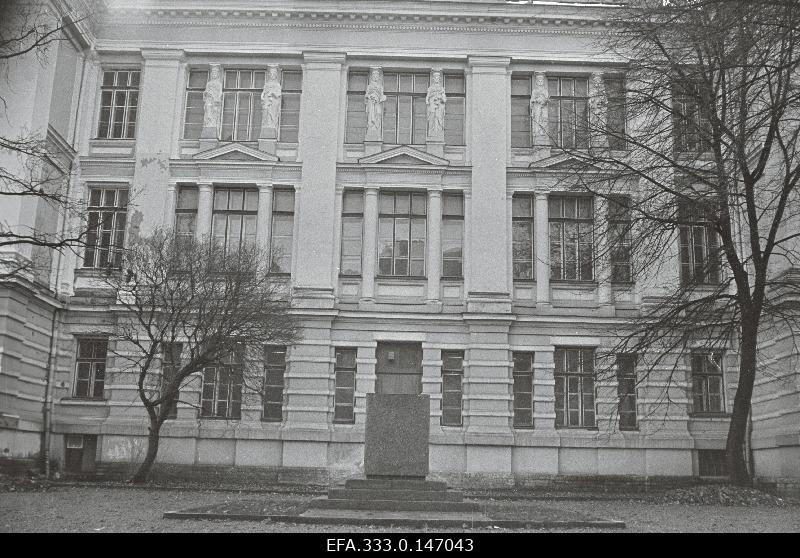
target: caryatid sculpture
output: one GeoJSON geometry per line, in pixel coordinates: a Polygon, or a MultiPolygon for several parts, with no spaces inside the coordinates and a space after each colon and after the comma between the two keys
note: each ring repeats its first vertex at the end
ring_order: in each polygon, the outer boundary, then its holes
{"type": "Polygon", "coordinates": [[[427,111],[427,141],[441,142],[444,141],[444,124],[447,98],[443,84],[442,73],[442,69],[436,68],[431,71],[430,80],[430,85],[427,91],[426,99],[427,111]]]}
{"type": "Polygon", "coordinates": [[[607,129],[607,117],[608,101],[602,72],[596,72],[591,75],[589,87],[589,115],[590,147],[594,148],[603,149],[608,148],[607,129]]]}
{"type": "Polygon", "coordinates": [[[278,65],[268,65],[266,77],[263,89],[261,93],[262,118],[260,138],[265,139],[277,139],[277,132],[279,124],[282,92],[280,80],[280,69],[278,65]]]}
{"type": "Polygon", "coordinates": [[[202,138],[211,138],[216,139],[222,108],[223,90],[222,73],[220,64],[210,64],[210,72],[206,87],[203,93],[204,107],[204,116],[202,138]]]}
{"type": "Polygon", "coordinates": [[[382,141],[382,127],[383,107],[386,97],[384,94],[382,68],[373,66],[370,70],[369,79],[365,96],[365,101],[367,118],[366,141],[382,141]]]}
{"type": "Polygon", "coordinates": [[[534,76],[530,102],[532,146],[550,146],[548,127],[549,118],[548,114],[549,94],[546,77],[543,72],[536,72],[534,76]]]}

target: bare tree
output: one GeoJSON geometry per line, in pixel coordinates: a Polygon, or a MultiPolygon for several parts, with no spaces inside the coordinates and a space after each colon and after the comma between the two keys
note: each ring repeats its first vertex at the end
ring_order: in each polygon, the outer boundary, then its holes
{"type": "MultiPolygon", "coordinates": [[[[122,363],[122,373],[136,373],[138,396],[149,418],[148,446],[146,456],[131,481],[137,483],[145,482],[157,456],[161,426],[175,411],[181,387],[192,381],[195,375],[213,367],[233,390],[241,392],[243,384],[252,393],[262,393],[264,346],[272,344],[287,345],[296,340],[298,331],[286,284],[270,274],[267,265],[268,259],[256,246],[243,246],[234,251],[212,242],[200,242],[157,229],[150,237],[134,239],[125,252],[121,271],[109,273],[104,280],[106,287],[115,294],[120,312],[113,337],[117,341],[115,353],[122,363]]],[[[219,409],[205,409],[209,414],[235,417],[241,410],[218,413],[219,409]]]]}
{"type": "MultiPolygon", "coordinates": [[[[752,481],[747,452],[748,425],[755,379],[766,372],[759,365],[758,336],[777,331],[797,331],[800,315],[800,205],[798,139],[800,132],[800,92],[797,79],[800,66],[800,5],[791,0],[645,0],[619,9],[611,32],[603,41],[605,50],[624,63],[589,85],[589,100],[574,140],[567,141],[551,126],[551,141],[559,141],[577,162],[564,176],[567,183],[594,194],[601,209],[594,232],[598,281],[635,280],[653,297],[644,300],[640,315],[616,330],[620,340],[614,352],[640,354],[640,381],[666,367],[672,370],[662,397],[668,403],[678,361],[670,356],[701,350],[699,366],[719,367],[718,357],[726,347],[737,349],[739,375],[726,444],[726,457],[731,481],[745,485],[752,481]],[[625,78],[624,94],[618,85],[615,75],[625,78]]],[[[716,388],[694,384],[692,406],[697,410],[716,388]]]]}
{"type": "Polygon", "coordinates": [[[86,228],[82,209],[70,196],[69,185],[73,167],[73,155],[44,132],[13,126],[6,95],[16,88],[19,77],[37,72],[36,64],[43,66],[49,62],[52,48],[59,42],[67,40],[67,33],[91,21],[87,3],[79,10],[57,6],[53,3],[35,0],[10,0],[0,6],[0,132],[0,203],[18,200],[35,205],[37,215],[45,216],[36,223],[0,222],[0,252],[24,246],[33,246],[34,257],[29,261],[5,257],[0,260],[0,278],[15,275],[25,269],[38,268],[39,260],[46,259],[45,267],[49,267],[49,255],[52,250],[74,249],[85,244],[86,228]],[[63,225],[57,226],[59,219],[63,225]]]}

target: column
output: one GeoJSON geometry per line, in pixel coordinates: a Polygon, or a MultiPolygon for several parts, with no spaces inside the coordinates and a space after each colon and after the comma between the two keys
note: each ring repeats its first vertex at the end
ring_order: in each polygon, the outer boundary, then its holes
{"type": "Polygon", "coordinates": [[[178,187],[176,181],[170,181],[167,186],[166,202],[164,208],[163,224],[164,230],[174,230],[175,224],[175,214],[177,201],[178,187]]]}
{"type": "Polygon", "coordinates": [[[259,183],[258,186],[259,191],[256,236],[257,240],[265,254],[268,254],[270,245],[272,213],[272,196],[273,188],[271,183],[259,183]]]}
{"type": "Polygon", "coordinates": [[[377,249],[376,243],[377,239],[378,205],[378,197],[379,191],[377,187],[371,186],[367,186],[365,190],[364,223],[364,229],[362,259],[362,283],[361,292],[362,300],[370,301],[374,300],[374,286],[376,269],[377,249]]]}
{"type": "Polygon", "coordinates": [[[427,302],[437,302],[440,298],[441,258],[442,194],[441,190],[430,190],[428,193],[427,216],[427,243],[427,302]]]}
{"type": "Polygon", "coordinates": [[[305,52],[303,67],[303,89],[301,97],[299,149],[299,158],[302,162],[302,174],[301,187],[296,190],[296,204],[299,209],[295,216],[297,227],[296,257],[293,262],[294,273],[295,299],[299,306],[310,304],[316,307],[333,307],[333,285],[331,269],[334,265],[335,189],[337,159],[339,140],[339,121],[342,66],[345,60],[345,54],[305,52]]]}
{"type": "Polygon", "coordinates": [[[537,192],[535,195],[535,213],[534,218],[535,240],[534,240],[536,267],[535,273],[536,285],[536,297],[537,305],[550,305],[550,276],[549,253],[549,232],[548,209],[548,197],[546,193],[537,192]]]}
{"type": "Polygon", "coordinates": [[[613,307],[611,283],[610,247],[609,238],[608,201],[602,198],[598,198],[596,202],[596,219],[595,226],[598,231],[597,238],[597,246],[595,246],[596,274],[596,279],[598,283],[598,302],[602,310],[608,311],[609,307],[613,307]]]}
{"type": "Polygon", "coordinates": [[[471,221],[470,235],[467,239],[470,254],[469,279],[469,297],[474,303],[471,307],[477,311],[510,311],[510,303],[507,272],[507,245],[510,240],[507,233],[506,218],[506,168],[508,135],[506,110],[508,103],[497,95],[507,90],[509,58],[500,57],[469,57],[470,89],[468,93],[470,117],[471,121],[469,139],[472,161],[472,203],[467,220],[471,221]]]}
{"type": "Polygon", "coordinates": [[[196,226],[196,237],[199,243],[209,239],[211,231],[212,210],[213,198],[213,185],[210,183],[200,183],[198,186],[198,206],[196,226]]]}

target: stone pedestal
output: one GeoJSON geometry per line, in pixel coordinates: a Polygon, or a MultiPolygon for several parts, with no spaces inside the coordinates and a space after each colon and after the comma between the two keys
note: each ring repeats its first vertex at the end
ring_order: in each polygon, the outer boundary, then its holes
{"type": "Polygon", "coordinates": [[[430,404],[428,395],[388,394],[367,394],[367,410],[364,461],[365,474],[369,478],[403,477],[410,478],[425,478],[429,471],[429,454],[430,404]]]}
{"type": "Polygon", "coordinates": [[[365,152],[365,156],[371,155],[382,152],[382,141],[379,140],[375,141],[367,140],[364,142],[365,152]]]}
{"type": "Polygon", "coordinates": [[[277,140],[273,138],[259,138],[258,143],[259,149],[260,151],[274,155],[276,155],[277,140]]]}

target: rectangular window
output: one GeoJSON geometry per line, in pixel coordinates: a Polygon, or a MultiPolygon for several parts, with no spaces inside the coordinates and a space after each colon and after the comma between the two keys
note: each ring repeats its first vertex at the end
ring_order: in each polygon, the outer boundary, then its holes
{"type": "Polygon", "coordinates": [[[335,353],[335,385],[334,408],[334,422],[339,423],[355,423],[354,412],[355,396],[356,374],[357,369],[356,362],[357,349],[346,349],[338,348],[335,353]]]}
{"type": "Polygon", "coordinates": [[[717,284],[720,280],[720,253],[719,238],[710,221],[703,211],[697,204],[687,203],[681,203],[678,210],[680,243],[681,282],[685,285],[693,283],[698,284],[717,284]]]}
{"type": "Polygon", "coordinates": [[[263,420],[273,422],[281,422],[282,418],[284,393],[284,380],[286,368],[286,347],[282,346],[266,346],[265,351],[265,387],[263,397],[263,420]]]}
{"type": "Polygon", "coordinates": [[[552,77],[547,79],[549,94],[548,112],[549,134],[553,145],[557,147],[582,149],[588,147],[588,78],[552,77]]]}
{"type": "Polygon", "coordinates": [[[226,252],[238,251],[243,245],[254,245],[256,238],[256,233],[258,198],[258,191],[254,189],[238,188],[215,188],[214,193],[212,229],[212,237],[217,245],[223,247],[226,252]]]}
{"type": "Polygon", "coordinates": [[[273,196],[272,219],[270,268],[273,273],[291,273],[293,238],[295,194],[293,190],[285,189],[275,189],[273,196]]]}
{"type": "Polygon", "coordinates": [[[80,398],[104,398],[104,385],[108,344],[108,339],[79,339],[78,344],[78,353],[76,363],[76,372],[74,392],[74,396],[80,398]]]}
{"type": "Polygon", "coordinates": [[[531,88],[531,76],[526,76],[512,75],[511,96],[511,147],[531,147],[531,121],[530,110],[531,88]]]}
{"type": "Polygon", "coordinates": [[[388,276],[402,276],[425,277],[426,216],[426,193],[382,192],[380,196],[378,246],[379,275],[388,276]]]}
{"type": "Polygon", "coordinates": [[[101,88],[101,103],[97,137],[103,139],[131,139],[135,137],[136,121],[138,102],[140,75],[140,70],[115,70],[103,72],[103,78],[101,88]]]}
{"type": "Polygon", "coordinates": [[[630,198],[626,196],[614,196],[608,200],[609,238],[611,273],[611,282],[629,282],[633,280],[631,255],[632,249],[632,221],[630,203],[630,198]]]}
{"type": "MultiPolygon", "coordinates": [[[[266,78],[266,70],[241,70],[231,69],[224,72],[222,118],[220,136],[221,141],[257,141],[261,132],[262,116],[261,94],[266,78]]],[[[279,142],[298,142],[300,99],[302,76],[301,71],[282,70],[280,74],[282,91],[279,130],[279,142]]],[[[187,99],[186,121],[189,122],[189,104],[187,99]]],[[[202,79],[197,77],[195,83],[200,84],[202,79]]],[[[192,91],[190,73],[190,94],[192,91]]],[[[202,91],[199,98],[202,103],[202,91]]]]}
{"type": "Polygon", "coordinates": [[[512,201],[512,237],[513,275],[514,279],[534,279],[534,246],[533,242],[534,236],[534,196],[530,194],[514,194],[512,201]]]}
{"type": "Polygon", "coordinates": [[[203,371],[203,382],[200,414],[201,418],[217,418],[237,420],[241,418],[241,405],[243,370],[243,354],[231,354],[224,358],[217,364],[205,367],[203,371]]]}
{"type": "MultiPolygon", "coordinates": [[[[182,343],[175,343],[173,344],[168,344],[163,348],[162,355],[162,388],[174,380],[181,367],[181,363],[182,343]]],[[[177,416],[177,405],[179,398],[179,392],[172,399],[162,404],[167,407],[167,419],[175,419],[177,416]]]]}
{"type": "Polygon", "coordinates": [[[124,189],[104,188],[90,188],[88,204],[88,226],[83,266],[87,268],[120,267],[122,259],[122,252],[124,245],[128,198],[128,190],[124,189]]]}
{"type": "Polygon", "coordinates": [[[183,137],[186,139],[200,139],[204,121],[204,103],[203,94],[207,84],[208,74],[208,70],[193,70],[189,72],[189,77],[186,94],[185,115],[183,137]]]}
{"type": "Polygon", "coordinates": [[[351,276],[360,276],[362,267],[363,212],[364,202],[364,196],[362,191],[345,191],[343,196],[342,217],[342,230],[341,253],[340,275],[351,276]]]}
{"type": "Polygon", "coordinates": [[[177,239],[193,239],[195,235],[198,209],[198,188],[195,186],[179,186],[177,195],[175,223],[176,223],[175,231],[177,239]]]}
{"type": "Polygon", "coordinates": [[[622,430],[633,430],[637,428],[636,385],[636,355],[632,354],[619,354],[616,358],[618,389],[618,400],[619,428],[622,430]]]}
{"type": "Polygon", "coordinates": [[[513,352],[513,423],[515,428],[533,428],[534,424],[533,419],[533,397],[534,353],[524,352],[513,352]]]}
{"type": "MultiPolygon", "coordinates": [[[[383,123],[383,142],[389,144],[409,144],[422,145],[426,144],[427,122],[427,106],[425,101],[430,77],[430,73],[394,73],[388,72],[383,75],[386,100],[384,104],[383,123]]],[[[464,145],[465,99],[465,80],[463,74],[445,73],[443,76],[445,91],[447,97],[444,126],[444,137],[446,145],[464,145]]],[[[367,72],[352,71],[348,77],[346,135],[345,143],[364,143],[367,124],[365,98],[369,77],[367,72]]]]}
{"type": "Polygon", "coordinates": [[[593,279],[593,201],[592,197],[567,196],[549,196],[550,257],[551,278],[557,280],[570,280],[589,281],[593,279]]]}
{"type": "Polygon", "coordinates": [[[626,125],[626,113],[625,82],[622,77],[610,76],[604,76],[608,104],[607,107],[607,125],[608,131],[607,136],[610,149],[621,150],[626,149],[625,133],[626,125]]]}
{"type": "Polygon", "coordinates": [[[441,407],[442,411],[441,422],[442,426],[461,426],[463,421],[462,416],[462,397],[463,363],[464,353],[461,351],[442,351],[442,394],[441,407]]]}
{"type": "Polygon", "coordinates": [[[708,108],[709,104],[700,88],[699,84],[685,83],[676,82],[673,86],[672,93],[672,113],[673,133],[676,151],[701,153],[709,150],[711,129],[708,108]]]}
{"type": "Polygon", "coordinates": [[[461,278],[463,274],[463,246],[464,224],[464,202],[463,195],[459,194],[443,194],[442,199],[442,278],[461,278]]]}
{"type": "Polygon", "coordinates": [[[693,413],[724,413],[722,353],[718,352],[711,353],[701,352],[693,352],[691,358],[693,413]]]}
{"type": "Polygon", "coordinates": [[[554,356],[555,360],[555,397],[556,427],[581,427],[588,428],[595,427],[594,351],[593,349],[568,348],[556,348],[554,356]]]}

